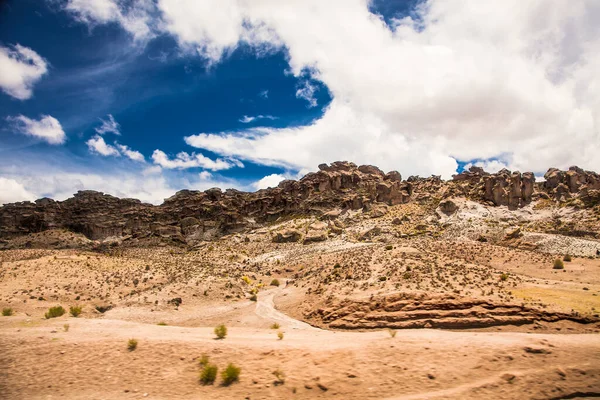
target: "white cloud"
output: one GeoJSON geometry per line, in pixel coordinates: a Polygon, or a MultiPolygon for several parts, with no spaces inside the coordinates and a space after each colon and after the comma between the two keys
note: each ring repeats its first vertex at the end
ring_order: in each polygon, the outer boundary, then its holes
{"type": "Polygon", "coordinates": [[[120,125],[115,121],[114,117],[110,114],[107,115],[107,120],[100,119],[101,123],[101,126],[95,128],[95,130],[98,134],[102,135],[106,133],[113,133],[116,135],[121,135],[120,129],[120,125]]]}
{"type": "Polygon", "coordinates": [[[207,171],[203,171],[198,174],[200,179],[200,180],[204,181],[212,179],[212,177],[213,177],[211,173],[207,171]]]}
{"type": "Polygon", "coordinates": [[[30,98],[33,94],[33,86],[46,74],[48,69],[46,61],[32,49],[16,44],[13,49],[0,46],[0,78],[0,88],[7,94],[20,100],[25,100],[30,98]]]}
{"type": "Polygon", "coordinates": [[[36,199],[35,195],[34,195],[24,188],[22,184],[13,179],[8,179],[0,176],[0,205],[8,203],[16,202],[21,201],[32,201],[36,199]]]}
{"type": "MultiPolygon", "coordinates": [[[[224,1],[234,17],[218,19],[224,27],[211,29],[212,34],[195,36],[190,30],[184,40],[222,49],[235,46],[233,36],[241,30],[241,19],[251,26],[264,24],[274,33],[267,39],[287,46],[291,73],[303,80],[308,69],[311,78],[322,81],[335,99],[321,120],[303,128],[250,130],[238,134],[194,135],[188,143],[207,143],[210,150],[264,162],[314,168],[321,161],[349,158],[392,167],[411,172],[451,175],[456,167],[452,159],[489,159],[508,153],[511,168],[540,171],[551,165],[563,167],[577,163],[589,168],[600,169],[600,89],[600,5],[595,0],[581,0],[573,3],[532,0],[525,7],[520,0],[498,2],[429,0],[417,9],[418,19],[405,18],[388,27],[380,18],[369,13],[367,0],[315,0],[246,2],[224,1]],[[212,41],[220,29],[228,30],[227,41],[212,41]],[[339,117],[343,113],[360,125],[354,126],[339,117]],[[339,132],[350,129],[352,135],[339,132]]],[[[178,26],[194,18],[172,15],[171,26],[178,26]]],[[[198,19],[197,31],[204,30],[203,19],[198,19]]],[[[176,4],[171,0],[161,0],[163,6],[176,4]]],[[[311,98],[309,90],[298,92],[311,98]]]]}
{"type": "Polygon", "coordinates": [[[130,33],[135,40],[148,40],[155,36],[153,24],[153,14],[155,11],[155,3],[151,0],[134,0],[126,3],[113,0],[67,0],[64,4],[64,9],[73,14],[76,19],[93,27],[98,24],[117,23],[121,25],[126,31],[130,33]]]}
{"type": "Polygon", "coordinates": [[[106,143],[102,137],[97,135],[88,140],[86,143],[89,149],[92,153],[96,153],[105,156],[119,156],[121,155],[118,149],[111,145],[106,143]]]}
{"type": "Polygon", "coordinates": [[[136,161],[141,162],[145,162],[145,158],[144,158],[143,154],[138,151],[132,149],[125,145],[122,145],[117,143],[115,145],[121,153],[130,159],[136,161]]]}
{"type": "Polygon", "coordinates": [[[304,80],[299,87],[296,92],[296,97],[306,100],[308,103],[308,107],[311,108],[316,107],[318,104],[315,95],[317,89],[315,85],[311,84],[309,80],[304,80]]]}
{"type": "Polygon", "coordinates": [[[271,115],[262,115],[250,116],[244,115],[239,121],[243,123],[248,123],[259,120],[264,119],[274,120],[278,118],[271,115]]]}
{"type": "Polygon", "coordinates": [[[255,190],[264,189],[272,187],[276,187],[283,180],[288,179],[284,175],[278,174],[272,174],[268,175],[253,183],[252,186],[255,190]]]}
{"type": "Polygon", "coordinates": [[[8,117],[7,120],[13,123],[15,129],[19,132],[26,135],[35,137],[54,145],[61,144],[66,141],[66,135],[59,121],[54,117],[47,115],[42,115],[40,119],[36,120],[21,115],[14,117],[8,117]]]}
{"type": "Polygon", "coordinates": [[[152,159],[155,164],[167,169],[183,169],[196,168],[200,167],[214,171],[230,169],[236,166],[244,166],[238,160],[229,160],[221,159],[213,160],[201,154],[192,153],[191,155],[185,152],[178,153],[175,158],[171,159],[163,151],[156,149],[152,155],[152,159]]]}
{"type": "MultiPolygon", "coordinates": [[[[260,55],[266,49],[285,48],[291,73],[302,82],[321,81],[334,99],[320,119],[304,127],[276,129],[256,128],[237,133],[203,133],[186,138],[188,143],[220,154],[272,165],[282,165],[298,168],[313,168],[321,162],[348,159],[361,163],[377,164],[386,169],[397,169],[406,174],[453,174],[457,166],[456,160],[499,160],[512,169],[543,171],[550,166],[565,167],[575,163],[589,169],[600,169],[600,19],[600,3],[595,0],[566,2],[541,0],[465,1],[430,0],[421,2],[411,17],[394,21],[391,29],[380,17],[369,13],[369,0],[260,0],[158,0],[157,11],[163,20],[146,25],[173,35],[183,49],[197,51],[214,65],[241,42],[252,44],[260,55]]],[[[314,85],[298,87],[298,96],[314,100],[314,85]]],[[[94,11],[100,20],[113,11],[94,11]]],[[[190,160],[169,160],[177,165],[190,160]]]]}

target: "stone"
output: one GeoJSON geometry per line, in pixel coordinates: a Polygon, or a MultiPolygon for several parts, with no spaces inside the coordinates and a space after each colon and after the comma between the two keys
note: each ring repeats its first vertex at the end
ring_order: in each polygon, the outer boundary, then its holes
{"type": "Polygon", "coordinates": [[[438,206],[440,209],[440,211],[446,214],[452,214],[458,210],[458,206],[453,200],[449,199],[445,199],[440,202],[438,206]]]}
{"type": "Polygon", "coordinates": [[[281,232],[277,232],[273,238],[272,241],[276,243],[298,242],[301,239],[302,235],[298,230],[288,229],[281,232]]]}
{"type": "Polygon", "coordinates": [[[312,230],[307,233],[307,234],[304,239],[303,244],[308,244],[316,242],[319,242],[327,240],[327,232],[325,231],[316,230],[312,230]]]}

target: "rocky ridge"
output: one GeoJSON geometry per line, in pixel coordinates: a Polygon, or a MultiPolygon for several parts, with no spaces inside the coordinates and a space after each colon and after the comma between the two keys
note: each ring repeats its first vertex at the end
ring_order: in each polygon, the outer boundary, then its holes
{"type": "MultiPolygon", "coordinates": [[[[504,169],[496,173],[488,173],[475,166],[445,182],[438,175],[426,178],[412,176],[404,181],[398,171],[384,172],[374,166],[339,161],[331,164],[320,164],[319,171],[308,174],[299,180],[285,180],[276,187],[249,193],[231,189],[223,191],[217,188],[204,191],[181,190],[157,207],[134,199],[122,199],[95,191],[81,191],[63,202],[45,198],[32,202],[11,203],[0,207],[0,241],[33,233],[56,229],[62,229],[81,234],[92,240],[105,240],[111,238],[155,238],[186,244],[212,239],[224,234],[255,228],[281,218],[305,215],[316,215],[327,219],[332,210],[362,210],[376,214],[381,212],[381,208],[411,202],[431,202],[436,206],[444,199],[459,196],[496,206],[507,206],[514,210],[540,198],[570,203],[581,208],[597,205],[600,199],[600,175],[572,166],[567,172],[552,168],[545,174],[546,182],[536,183],[534,173],[512,172],[504,169]]],[[[452,212],[452,204],[444,204],[444,209],[452,212]]]]}

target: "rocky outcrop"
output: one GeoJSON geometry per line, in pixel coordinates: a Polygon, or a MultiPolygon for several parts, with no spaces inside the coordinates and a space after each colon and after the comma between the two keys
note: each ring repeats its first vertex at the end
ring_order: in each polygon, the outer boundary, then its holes
{"type": "MultiPolygon", "coordinates": [[[[83,234],[88,238],[94,240],[126,236],[134,238],[155,237],[189,243],[214,238],[225,233],[235,232],[291,214],[320,216],[333,209],[360,209],[379,202],[391,205],[409,202],[411,193],[411,184],[401,180],[401,175],[395,171],[386,173],[373,166],[358,166],[350,162],[335,162],[330,165],[321,164],[318,172],[308,174],[298,181],[287,180],[280,183],[278,187],[247,193],[231,189],[225,191],[215,188],[204,191],[182,190],[164,201],[163,205],[155,206],[132,199],[122,199],[95,191],[79,191],[73,198],[60,202],[48,199],[10,204],[0,207],[0,238],[4,239],[51,229],[64,229],[83,234]]],[[[320,241],[324,235],[316,235],[310,241],[320,241]]],[[[282,236],[281,241],[290,239],[282,236]]]]}
{"type": "MultiPolygon", "coordinates": [[[[46,198],[35,201],[9,204],[0,207],[0,241],[24,235],[55,229],[62,229],[81,234],[92,240],[103,240],[109,238],[129,238],[136,240],[155,238],[190,244],[216,238],[227,233],[237,232],[293,215],[315,216],[327,220],[334,220],[347,210],[362,210],[374,217],[386,215],[387,207],[413,201],[423,204],[441,204],[444,213],[453,213],[452,203],[438,202],[453,197],[462,197],[512,208],[522,207],[532,201],[536,192],[539,197],[572,202],[573,206],[590,207],[599,203],[600,175],[572,166],[567,172],[551,168],[546,174],[546,183],[536,185],[534,173],[523,173],[504,170],[491,174],[476,166],[453,177],[452,181],[444,181],[438,176],[423,178],[412,176],[405,181],[397,170],[385,173],[375,166],[339,161],[331,164],[321,164],[318,171],[308,174],[299,180],[285,180],[276,187],[248,193],[232,189],[224,190],[215,188],[204,191],[184,190],[178,192],[158,206],[143,203],[134,199],[122,199],[95,191],[81,191],[65,201],[56,201],[46,198]]],[[[334,234],[343,228],[333,224],[326,231],[334,234]]],[[[288,237],[282,236],[276,240],[287,241],[288,237]]]]}
{"type": "Polygon", "coordinates": [[[360,329],[381,329],[385,328],[402,329],[427,328],[460,329],[480,328],[492,326],[532,324],[539,321],[553,322],[566,320],[585,324],[598,322],[598,318],[581,316],[576,314],[554,313],[536,309],[517,304],[508,304],[479,299],[475,299],[443,294],[411,293],[398,293],[361,300],[345,299],[325,307],[310,311],[304,315],[311,324],[328,328],[349,330],[360,329]]]}
{"type": "Polygon", "coordinates": [[[590,171],[586,171],[576,166],[571,166],[568,171],[562,171],[555,168],[550,168],[544,176],[545,180],[544,185],[545,190],[556,200],[565,200],[580,192],[587,193],[592,190],[600,190],[600,175],[595,172],[590,171]]]}

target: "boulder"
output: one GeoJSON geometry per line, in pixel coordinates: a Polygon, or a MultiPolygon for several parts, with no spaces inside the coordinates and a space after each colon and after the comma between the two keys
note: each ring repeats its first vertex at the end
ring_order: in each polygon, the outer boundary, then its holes
{"type": "Polygon", "coordinates": [[[297,242],[301,239],[302,235],[298,230],[290,229],[289,229],[276,233],[272,240],[273,242],[278,243],[297,242]]]}

